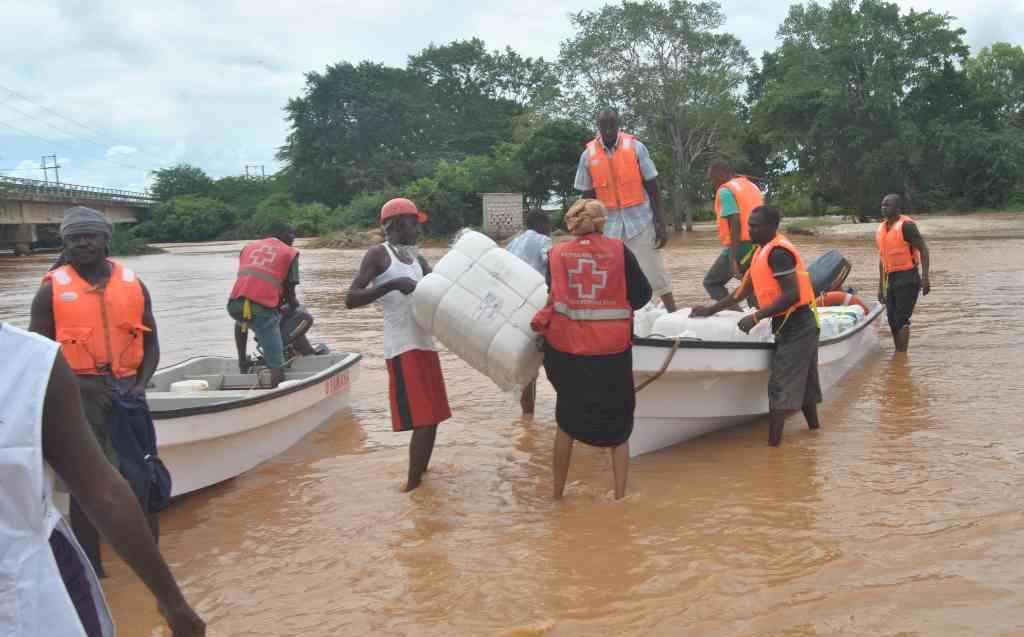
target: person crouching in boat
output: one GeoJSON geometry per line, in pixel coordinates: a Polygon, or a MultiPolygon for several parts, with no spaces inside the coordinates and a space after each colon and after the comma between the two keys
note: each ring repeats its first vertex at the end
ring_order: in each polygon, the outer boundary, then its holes
{"type": "Polygon", "coordinates": [[[804,262],[795,246],[779,233],[780,213],[774,206],[762,206],[753,210],[749,219],[750,238],[758,245],[747,274],[732,295],[710,306],[693,307],[691,317],[709,316],[733,306],[753,289],[760,309],[744,316],[738,323],[738,328],[748,333],[759,321],[770,317],[776,345],[768,387],[770,418],[769,445],[776,446],[780,444],[787,413],[801,409],[811,430],[820,428],[816,405],[822,400],[818,371],[818,353],[819,329],[813,305],[814,293],[804,262]]]}
{"type": "Polygon", "coordinates": [[[284,378],[284,344],[280,328],[282,303],[287,303],[290,308],[300,307],[294,290],[299,283],[298,264],[299,251],[292,247],[296,234],[288,223],[278,220],[271,224],[270,236],[248,243],[240,252],[238,273],[227,304],[227,312],[235,321],[235,339],[240,373],[249,373],[251,365],[247,353],[248,329],[252,330],[262,350],[264,363],[270,372],[269,382],[260,384],[266,388],[276,387],[284,378]]]}
{"type": "MultiPolygon", "coordinates": [[[[135,273],[118,262],[107,258],[113,227],[103,214],[90,208],[77,206],[66,210],[60,230],[67,262],[47,273],[31,307],[30,330],[60,343],[62,354],[76,375],[85,412],[98,442],[113,466],[121,466],[114,440],[109,434],[108,426],[113,410],[122,409],[126,400],[144,404],[145,390],[158,365],[160,354],[156,325],[149,292],[135,273]]],[[[98,533],[76,499],[72,497],[70,507],[71,526],[97,573],[104,577],[98,533]]],[[[154,538],[158,536],[158,523],[154,512],[149,519],[154,538]]]]}
{"type": "Polygon", "coordinates": [[[395,432],[412,431],[408,477],[404,490],[410,491],[418,487],[428,466],[435,443],[438,424],[451,417],[442,369],[432,336],[418,325],[414,319],[411,296],[417,284],[432,269],[418,251],[417,242],[421,224],[427,221],[427,215],[419,210],[413,202],[404,198],[396,198],[387,202],[381,209],[380,221],[385,233],[385,242],[368,250],[346,295],[345,304],[348,309],[363,307],[379,300],[383,309],[384,329],[384,351],[389,379],[389,392],[392,427],[395,432]]]}
{"type": "Polygon", "coordinates": [[[565,214],[565,226],[577,238],[550,249],[547,278],[550,293],[548,303],[534,318],[530,326],[545,338],[545,372],[556,392],[556,432],[553,457],[554,499],[560,499],[563,495],[574,441],[611,449],[615,499],[623,498],[627,485],[629,452],[628,441],[633,429],[635,399],[632,369],[632,312],[644,306],[652,296],[652,289],[636,258],[621,240],[604,236],[602,232],[607,216],[606,208],[596,199],[580,199],[565,214]]]}

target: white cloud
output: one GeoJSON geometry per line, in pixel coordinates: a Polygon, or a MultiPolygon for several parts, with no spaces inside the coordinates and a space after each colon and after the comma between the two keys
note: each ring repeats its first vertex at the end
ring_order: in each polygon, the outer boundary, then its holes
{"type": "Polygon", "coordinates": [[[107,158],[127,157],[128,156],[135,155],[138,151],[138,149],[134,147],[125,145],[116,145],[107,149],[105,154],[107,158]]]}
{"type": "MultiPolygon", "coordinates": [[[[149,171],[183,161],[199,165],[215,177],[242,173],[246,164],[264,164],[269,171],[279,167],[275,155],[288,130],[282,109],[289,98],[301,95],[306,73],[342,61],[373,60],[396,66],[428,44],[480,36],[490,48],[512,47],[525,56],[556,58],[560,42],[571,35],[569,13],[601,7],[600,0],[529,0],[502,4],[460,0],[446,2],[309,0],[303,3],[238,0],[181,0],[174,2],[111,0],[39,2],[35,0],[3,0],[0,57],[0,84],[27,97],[27,101],[0,90],[0,123],[8,122],[32,134],[31,138],[0,126],[0,168],[9,169],[15,157],[32,157],[58,152],[71,158],[61,180],[106,186],[142,189],[149,181],[149,171]],[[54,115],[43,106],[75,121],[54,115]]],[[[902,0],[901,6],[953,13],[968,31],[966,39],[976,49],[995,40],[1023,42],[1016,25],[1024,23],[1024,4],[1018,0],[977,0],[968,7],[956,0],[902,0]]],[[[726,30],[738,35],[757,59],[763,50],[774,47],[776,30],[788,11],[789,3],[752,0],[725,0],[726,30]]]]}

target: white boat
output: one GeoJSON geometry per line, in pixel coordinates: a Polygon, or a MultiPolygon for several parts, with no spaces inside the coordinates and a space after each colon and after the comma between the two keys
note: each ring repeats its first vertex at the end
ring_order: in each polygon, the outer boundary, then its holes
{"type": "MultiPolygon", "coordinates": [[[[662,374],[637,394],[633,433],[630,439],[630,453],[633,457],[683,442],[717,430],[764,417],[768,412],[767,386],[774,343],[681,340],[673,354],[674,341],[661,338],[635,338],[633,350],[634,381],[637,386],[659,373],[671,354],[671,359],[662,374]]],[[[821,340],[818,353],[820,382],[824,397],[852,369],[879,345],[876,322],[885,310],[884,305],[874,304],[864,319],[848,330],[834,337],[821,340]]]]}
{"type": "Polygon", "coordinates": [[[349,403],[351,386],[358,374],[360,354],[338,353],[296,358],[286,370],[284,382],[274,389],[259,389],[256,374],[239,374],[236,359],[207,356],[194,358],[157,371],[153,377],[147,396],[156,431],[159,454],[172,476],[172,496],[177,496],[221,482],[241,474],[286,450],[349,403]],[[171,391],[171,385],[183,381],[206,382],[207,390],[171,391]]]}

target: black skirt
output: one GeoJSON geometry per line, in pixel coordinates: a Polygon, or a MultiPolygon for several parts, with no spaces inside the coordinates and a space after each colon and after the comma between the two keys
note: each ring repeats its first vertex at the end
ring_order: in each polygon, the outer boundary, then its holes
{"type": "Polygon", "coordinates": [[[635,402],[632,368],[632,348],[619,354],[592,356],[568,354],[546,345],[544,365],[547,377],[556,391],[556,421],[560,429],[574,439],[593,446],[612,447],[625,443],[632,434],[635,402]]]}

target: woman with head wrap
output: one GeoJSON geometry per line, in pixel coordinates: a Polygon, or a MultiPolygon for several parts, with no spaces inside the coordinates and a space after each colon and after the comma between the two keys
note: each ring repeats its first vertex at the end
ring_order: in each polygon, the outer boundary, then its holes
{"type": "Polygon", "coordinates": [[[652,295],[652,289],[632,252],[619,240],[603,236],[602,231],[608,214],[598,200],[583,199],[576,202],[565,215],[565,226],[576,238],[551,248],[547,277],[550,293],[548,305],[534,317],[533,328],[545,337],[545,371],[556,392],[556,419],[558,426],[554,448],[554,498],[562,498],[574,440],[611,450],[616,499],[624,497],[628,474],[628,440],[632,432],[635,403],[632,370],[632,311],[646,305],[652,295]]]}

